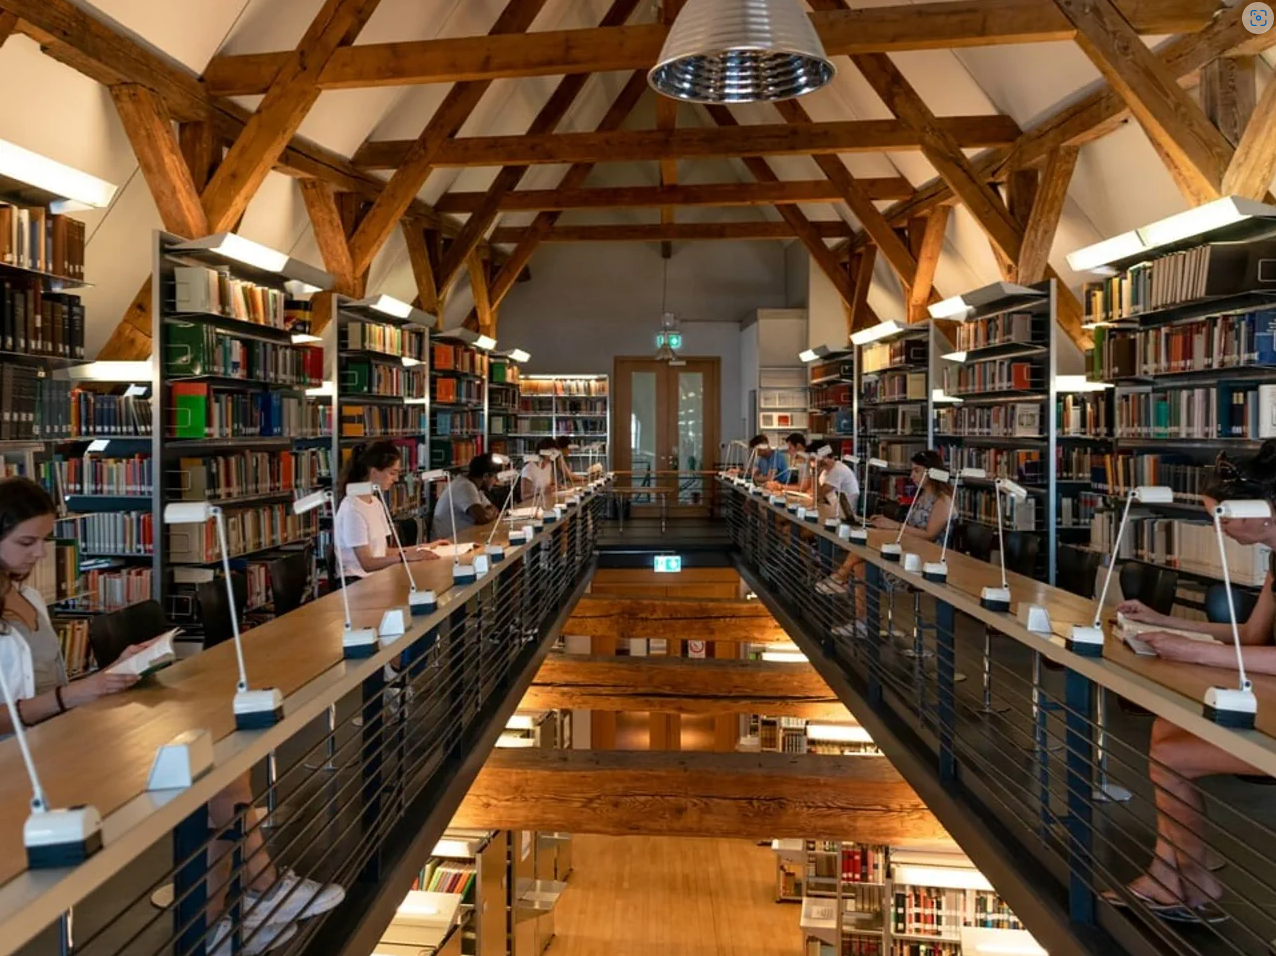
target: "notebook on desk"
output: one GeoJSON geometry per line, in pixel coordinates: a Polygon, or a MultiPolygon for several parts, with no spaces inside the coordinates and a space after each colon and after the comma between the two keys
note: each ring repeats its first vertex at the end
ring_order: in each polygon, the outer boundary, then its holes
{"type": "Polygon", "coordinates": [[[1139,639],[1139,635],[1146,633],[1164,633],[1187,638],[1198,642],[1215,644],[1219,642],[1212,636],[1200,633],[1141,622],[1129,621],[1118,611],[1116,625],[1116,633],[1137,656],[1156,656],[1155,650],[1144,641],[1139,639]]]}
{"type": "Polygon", "coordinates": [[[174,628],[160,635],[148,646],[136,654],[115,663],[106,669],[109,674],[130,674],[142,678],[168,666],[178,660],[173,645],[175,637],[182,632],[180,628],[174,628]]]}
{"type": "Polygon", "coordinates": [[[424,546],[421,550],[431,550],[441,558],[455,558],[467,554],[477,546],[472,543],[463,543],[458,545],[448,544],[438,545],[426,548],[424,546]]]}

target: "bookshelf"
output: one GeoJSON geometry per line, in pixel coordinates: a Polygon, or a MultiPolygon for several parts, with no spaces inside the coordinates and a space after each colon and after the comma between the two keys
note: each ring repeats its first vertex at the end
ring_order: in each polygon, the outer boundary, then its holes
{"type": "Polygon", "coordinates": [[[153,340],[157,346],[152,390],[161,415],[152,433],[151,456],[157,476],[149,519],[153,537],[153,591],[170,620],[183,627],[187,653],[202,642],[196,586],[214,579],[220,558],[213,523],[163,526],[162,514],[168,502],[207,499],[223,507],[232,568],[245,575],[249,592],[248,612],[263,612],[269,604],[268,559],[289,546],[309,543],[319,531],[317,514],[295,516],[290,505],[296,496],[330,480],[337,448],[330,449],[334,402],[325,406],[311,393],[324,391],[325,360],[304,323],[311,315],[298,298],[331,285],[326,273],[231,234],[220,234],[193,241],[157,232],[153,266],[153,340]]]}
{"type": "Polygon", "coordinates": [[[511,434],[518,431],[521,372],[521,361],[509,353],[493,353],[490,357],[488,367],[488,408],[487,417],[488,439],[488,451],[509,456],[511,452],[511,434]]]}
{"type": "MultiPolygon", "coordinates": [[[[1176,492],[1174,505],[1136,507],[1118,559],[1174,568],[1197,591],[1222,580],[1216,545],[1201,507],[1200,493],[1212,478],[1214,460],[1221,451],[1241,459],[1276,434],[1276,353],[1271,344],[1276,323],[1276,287],[1263,264],[1276,249],[1276,208],[1228,197],[1117,237],[1122,241],[1076,251],[1068,260],[1101,276],[1083,289],[1086,326],[1092,330],[1095,348],[1087,354],[1086,379],[1109,436],[1090,462],[1096,504],[1090,522],[1089,548],[1109,553],[1127,489],[1138,484],[1168,485],[1176,492]]],[[[1233,585],[1260,587],[1269,558],[1262,548],[1229,552],[1233,585]]]]}
{"type": "Polygon", "coordinates": [[[600,461],[609,468],[611,433],[610,398],[610,377],[606,375],[521,375],[517,431],[509,437],[513,455],[520,456],[533,452],[538,441],[545,437],[568,436],[578,448],[568,454],[573,471],[582,473],[591,461],[600,461]],[[600,449],[591,452],[591,447],[600,445],[600,449]]]}
{"type": "Polygon", "coordinates": [[[855,408],[857,387],[855,349],[831,350],[808,364],[808,439],[826,439],[830,441],[838,455],[852,453],[855,446],[856,422],[855,408]]]}
{"type": "Polygon", "coordinates": [[[963,480],[957,494],[958,519],[968,523],[997,527],[997,497],[992,483],[997,477],[1013,479],[1029,492],[1025,502],[1002,496],[1002,527],[1040,536],[1037,576],[1054,581],[1057,542],[1086,533],[1079,516],[1085,510],[1079,496],[1086,490],[1086,482],[1060,479],[1057,454],[1059,346],[1056,323],[1057,304],[1054,282],[1049,280],[1030,286],[995,283],[932,306],[932,313],[953,311],[958,322],[953,351],[943,356],[937,384],[946,400],[935,411],[934,439],[950,470],[974,467],[986,469],[988,478],[963,480]]]}
{"type": "Polygon", "coordinates": [[[756,397],[756,431],[767,436],[772,447],[783,448],[783,438],[794,431],[805,433],[809,429],[811,401],[807,367],[763,367],[759,369],[759,385],[756,397]]]}
{"type": "Polygon", "coordinates": [[[431,436],[429,463],[430,468],[465,469],[473,456],[487,451],[487,414],[489,359],[488,352],[469,342],[462,329],[431,335],[431,361],[429,431],[431,436]]]}

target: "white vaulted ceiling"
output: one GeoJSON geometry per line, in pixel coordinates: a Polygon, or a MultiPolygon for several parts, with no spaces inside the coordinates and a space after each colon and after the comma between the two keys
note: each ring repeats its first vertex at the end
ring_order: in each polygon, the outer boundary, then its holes
{"type": "MultiPolygon", "coordinates": [[[[0,48],[0,84],[21,92],[0,106],[0,136],[116,183],[122,188],[111,210],[86,216],[90,223],[87,269],[95,287],[87,291],[90,351],[102,345],[150,268],[149,235],[161,223],[105,88],[40,53],[34,42],[15,34],[0,48]]],[[[1073,42],[903,53],[893,58],[937,115],[1005,112],[1027,129],[1099,81],[1097,72],[1073,42]]],[[[198,74],[215,53],[249,53],[294,48],[322,3],[315,0],[76,0],[198,74]]],[[[1081,279],[1067,272],[1064,254],[1073,248],[1183,208],[1185,203],[1137,124],[1083,148],[1050,262],[1074,285],[1081,279]]],[[[449,89],[443,85],[323,92],[299,133],[347,157],[367,139],[414,138],[449,89]]],[[[505,0],[383,0],[357,42],[364,43],[484,34],[490,29],[505,0]]],[[[320,260],[295,181],[273,172],[249,207],[240,231],[252,238],[318,264],[320,260]]],[[[495,81],[460,135],[522,133],[553,90],[557,76],[495,81]]],[[[951,220],[935,283],[941,294],[953,294],[1000,277],[980,227],[960,207],[951,220]]],[[[842,59],[833,86],[802,101],[815,120],[885,118],[889,113],[848,60],[842,59]]],[[[619,73],[593,76],[559,130],[592,130],[627,77],[619,73]]],[[[411,299],[415,291],[403,243],[396,233],[373,264],[370,289],[411,299]]],[[[920,153],[845,156],[847,167],[856,175],[903,175],[918,186],[935,175],[920,153]]],[[[548,0],[532,30],[596,27],[610,0],[548,0]]],[[[449,190],[484,190],[496,169],[435,170],[420,194],[430,203],[449,190]]],[[[591,176],[590,185],[658,184],[658,164],[600,164],[591,176]]],[[[683,162],[678,173],[683,183],[751,180],[739,161],[683,162]]],[[[871,302],[881,316],[900,315],[898,283],[880,260],[871,302]]],[[[657,222],[658,210],[567,213],[563,222],[657,222]]],[[[783,179],[819,178],[819,170],[808,157],[772,158],[772,168],[783,179]]],[[[679,210],[679,220],[776,217],[771,210],[679,210]]],[[[522,188],[553,188],[563,167],[539,166],[523,177],[522,188]]],[[[757,105],[734,110],[741,123],[779,122],[772,107],[757,105]]],[[[853,219],[845,208],[825,204],[802,207],[811,219],[853,219]]],[[[631,129],[655,126],[651,93],[626,123],[631,129]]],[[[709,117],[694,107],[681,108],[680,125],[711,125],[709,117]]],[[[463,290],[449,307],[450,325],[469,310],[469,297],[463,290]]],[[[645,1],[630,22],[654,22],[657,4],[645,1]]],[[[511,214],[501,224],[526,224],[531,214],[511,214]]],[[[855,0],[856,7],[888,5],[884,0],[855,0]]]]}

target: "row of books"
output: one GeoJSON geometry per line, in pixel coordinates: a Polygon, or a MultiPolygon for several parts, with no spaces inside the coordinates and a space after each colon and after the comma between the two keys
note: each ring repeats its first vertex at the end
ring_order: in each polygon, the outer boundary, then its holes
{"type": "Polygon", "coordinates": [[[406,475],[403,480],[391,486],[385,493],[385,500],[392,514],[396,516],[401,516],[409,512],[419,511],[423,504],[424,498],[424,484],[416,475],[406,475]]]}
{"type": "Polygon", "coordinates": [[[427,376],[423,367],[409,368],[377,362],[345,359],[342,366],[341,390],[344,395],[350,395],[356,398],[360,395],[373,395],[385,397],[398,397],[422,399],[426,397],[427,376]]]}
{"type": "Polygon", "coordinates": [[[926,405],[904,405],[879,408],[860,409],[860,432],[869,438],[881,435],[901,436],[926,435],[926,405]]]}
{"type": "Polygon", "coordinates": [[[80,550],[78,539],[71,537],[59,537],[54,539],[51,547],[45,547],[42,557],[35,565],[25,583],[37,590],[48,604],[75,596],[79,585],[79,572],[80,550]]]}
{"type": "Polygon", "coordinates": [[[341,419],[341,435],[347,437],[391,437],[427,434],[428,429],[428,417],[424,406],[370,404],[366,405],[342,404],[340,411],[341,419]]]}
{"type": "Polygon", "coordinates": [[[476,878],[476,867],[470,862],[450,861],[441,861],[422,876],[420,888],[430,892],[460,894],[468,902],[472,894],[476,878]]]}
{"type": "Polygon", "coordinates": [[[947,469],[954,473],[963,468],[981,468],[985,470],[989,478],[1008,478],[1023,484],[1042,485],[1046,480],[1042,452],[1038,450],[1006,449],[971,446],[943,445],[940,449],[947,469]]]}
{"type": "Polygon", "coordinates": [[[498,412],[490,412],[488,418],[488,431],[490,436],[503,436],[517,431],[517,419],[498,412]]]}
{"type": "Polygon", "coordinates": [[[177,473],[169,475],[171,491],[183,500],[219,500],[314,488],[322,479],[331,478],[330,449],[326,448],[264,452],[249,451],[205,457],[184,457],[179,460],[177,473]]]}
{"type": "Polygon", "coordinates": [[[1176,499],[1186,503],[1199,501],[1204,491],[1214,479],[1213,466],[1194,463],[1182,456],[1118,452],[1114,454],[1097,455],[1087,476],[1096,490],[1106,494],[1124,496],[1132,487],[1157,485],[1169,487],[1174,491],[1176,499]]]}
{"type": "Polygon", "coordinates": [[[517,363],[496,357],[489,357],[489,371],[488,375],[490,383],[503,383],[516,387],[520,380],[520,370],[517,363]]]}
{"type": "Polygon", "coordinates": [[[484,452],[484,442],[481,435],[470,438],[453,438],[449,441],[431,441],[429,451],[431,468],[467,467],[472,458],[484,452]]]}
{"type": "Polygon", "coordinates": [[[1095,492],[1080,492],[1075,496],[1061,495],[1059,501],[1058,526],[1062,528],[1088,528],[1095,515],[1107,505],[1103,495],[1095,492]]]}
{"type": "Polygon", "coordinates": [[[89,638],[89,620],[85,618],[60,618],[52,622],[68,677],[74,679],[87,673],[94,668],[94,660],[89,638]]]}
{"type": "Polygon", "coordinates": [[[427,332],[403,328],[396,325],[362,321],[349,321],[343,323],[340,330],[340,348],[344,350],[374,352],[424,361],[427,332]]]}
{"type": "Polygon", "coordinates": [[[116,556],[123,555],[148,555],[153,553],[153,520],[149,500],[139,498],[138,506],[148,510],[135,512],[105,512],[88,514],[79,519],[75,524],[84,555],[116,556]]]}
{"type": "Polygon", "coordinates": [[[605,416],[608,411],[608,404],[607,399],[566,398],[555,400],[554,408],[558,416],[588,415],[605,416]]]}
{"type": "Polygon", "coordinates": [[[10,278],[0,282],[0,342],[6,350],[36,355],[76,359],[85,358],[85,310],[81,299],[75,295],[44,291],[41,280],[34,278],[10,278]]]}
{"type": "Polygon", "coordinates": [[[954,939],[959,937],[965,914],[965,891],[958,890],[914,886],[905,888],[896,888],[891,915],[892,929],[895,934],[914,936],[939,936],[954,939]]]}
{"type": "Polygon", "coordinates": [[[35,414],[39,398],[39,382],[40,370],[31,367],[7,364],[0,364],[0,440],[35,440],[41,437],[36,433],[35,414]]]}
{"type": "Polygon", "coordinates": [[[133,395],[113,395],[78,389],[69,382],[43,378],[37,382],[34,418],[36,438],[47,439],[107,437],[141,437],[150,435],[153,427],[153,406],[150,398],[133,395]]]}
{"type": "Polygon", "coordinates": [[[442,404],[483,404],[485,383],[479,380],[431,376],[431,397],[434,402],[442,404]]]}
{"type": "Polygon", "coordinates": [[[498,410],[513,413],[517,411],[519,406],[519,394],[516,386],[490,383],[488,399],[489,412],[498,410]]]}
{"type": "Polygon", "coordinates": [[[174,268],[174,312],[179,313],[200,313],[216,315],[250,323],[280,329],[287,328],[286,313],[288,298],[284,291],[234,277],[229,267],[220,266],[215,268],[198,265],[179,265],[174,268]]]}
{"type": "MultiPolygon", "coordinates": [[[[851,390],[852,386],[844,384],[832,384],[834,385],[813,386],[810,391],[810,407],[814,409],[837,408],[851,405],[853,401],[851,390]]],[[[867,402],[869,381],[865,381],[865,387],[862,394],[867,402]]]]}
{"type": "Polygon", "coordinates": [[[554,418],[547,416],[535,416],[519,415],[517,421],[517,429],[518,434],[550,435],[554,434],[554,418]]]}
{"type": "MultiPolygon", "coordinates": [[[[224,517],[227,543],[230,556],[239,556],[281,546],[306,539],[318,530],[318,512],[296,515],[290,504],[278,503],[242,508],[228,509],[224,517]]],[[[220,560],[215,522],[209,521],[201,524],[169,525],[166,556],[172,563],[205,564],[220,560]]]]}
{"type": "Polygon", "coordinates": [[[116,568],[88,569],[81,572],[80,585],[77,598],[64,604],[65,610],[95,613],[110,613],[152,598],[152,568],[146,565],[116,568]]]}
{"type": "Polygon", "coordinates": [[[455,372],[487,378],[488,357],[486,352],[465,346],[445,343],[435,341],[432,346],[431,354],[432,360],[432,368],[437,372],[455,372]]]}
{"type": "Polygon", "coordinates": [[[890,371],[863,381],[861,392],[861,398],[864,403],[888,402],[906,400],[926,401],[927,395],[927,372],[890,371]]]}
{"type": "Polygon", "coordinates": [[[170,438],[195,440],[214,438],[266,437],[311,437],[321,435],[325,413],[315,402],[275,392],[220,391],[203,382],[172,382],[169,387],[171,399],[166,432],[170,438]]]}
{"type": "Polygon", "coordinates": [[[1256,386],[1238,382],[1221,382],[1214,385],[1152,390],[1152,387],[1118,390],[1115,399],[1115,434],[1117,438],[1168,438],[1191,439],[1236,438],[1252,439],[1276,436],[1276,385],[1256,386]]]}
{"type": "Polygon", "coordinates": [[[552,396],[606,397],[609,393],[609,384],[606,378],[562,379],[532,379],[524,378],[520,384],[521,392],[525,395],[552,396]]]}
{"type": "Polygon", "coordinates": [[[877,490],[882,499],[891,501],[907,503],[911,501],[916,491],[915,486],[907,476],[897,475],[891,475],[881,477],[877,490]]]}
{"type": "Polygon", "coordinates": [[[1043,437],[1042,407],[1040,402],[1023,402],[1003,405],[942,407],[936,410],[936,436],[1011,437],[1038,438],[1043,437]]]}
{"type": "Polygon", "coordinates": [[[941,382],[943,391],[948,395],[964,395],[1016,391],[1027,391],[1044,388],[1040,370],[1030,361],[1010,359],[994,359],[960,365],[949,365],[941,370],[941,382]]]}
{"type": "Polygon", "coordinates": [[[955,502],[960,520],[970,521],[996,527],[997,521],[997,505],[1000,498],[1002,513],[1002,526],[1005,530],[1038,531],[1043,528],[1044,509],[1037,496],[1030,495],[1021,501],[1007,495],[998,496],[992,488],[975,488],[960,486],[957,492],[955,502]]]}
{"type": "Polygon", "coordinates": [[[891,956],[961,956],[961,948],[959,943],[953,942],[937,942],[906,940],[892,940],[891,956]]]}
{"type": "Polygon", "coordinates": [[[69,495],[152,496],[154,492],[154,473],[153,462],[149,454],[139,454],[128,457],[116,458],[58,456],[48,461],[37,463],[41,483],[57,490],[55,501],[69,495]]]}
{"type": "MultiPolygon", "coordinates": [[[[1100,469],[1099,476],[1105,467],[1110,467],[1111,454],[1083,445],[1061,444],[1056,447],[1056,475],[1061,480],[1096,481],[1096,468],[1100,469]]],[[[1101,487],[1096,482],[1096,488],[1101,487]]]]}
{"type": "Polygon", "coordinates": [[[167,375],[174,378],[193,376],[212,376],[247,380],[301,388],[315,386],[322,382],[324,373],[322,349],[265,342],[255,339],[238,337],[204,322],[170,321],[164,325],[164,362],[167,375]]]}
{"type": "Polygon", "coordinates": [[[873,457],[877,457],[885,461],[891,468],[910,468],[912,456],[926,449],[925,442],[914,443],[910,442],[880,442],[874,446],[870,437],[870,447],[873,457]]]}
{"type": "Polygon", "coordinates": [[[9,265],[36,270],[73,280],[83,280],[86,242],[86,230],[83,222],[64,215],[51,213],[43,206],[29,206],[5,202],[0,204],[0,260],[9,265]]]}
{"type": "Polygon", "coordinates": [[[852,381],[854,377],[854,361],[848,358],[844,359],[839,358],[812,364],[809,368],[809,375],[811,382],[827,379],[839,378],[845,381],[852,381]]]}
{"type": "Polygon", "coordinates": [[[569,436],[576,435],[593,439],[607,434],[607,421],[603,419],[579,419],[569,422],[558,421],[557,430],[559,435],[565,434],[569,436]]]}
{"type": "Polygon", "coordinates": [[[995,346],[1014,344],[1033,345],[1048,345],[1047,321],[1044,317],[1038,318],[1027,312],[1001,314],[985,318],[960,323],[957,328],[956,341],[956,351],[970,351],[995,346]]]}
{"type": "MultiPolygon", "coordinates": [[[[1212,523],[1150,516],[1136,512],[1132,514],[1117,558],[1135,559],[1222,580],[1218,540],[1212,523]]],[[[1224,536],[1225,551],[1230,577],[1234,584],[1257,586],[1262,585],[1269,568],[1271,550],[1263,545],[1244,545],[1224,536]]],[[[1120,517],[1118,508],[1095,514],[1091,522],[1091,548],[1111,554],[1120,517]]]]}
{"type": "Polygon", "coordinates": [[[927,364],[928,342],[920,339],[907,339],[894,341],[876,343],[862,347],[861,357],[863,373],[867,374],[894,368],[916,365],[923,365],[927,364]]]}
{"type": "Polygon", "coordinates": [[[1111,401],[1106,392],[1092,392],[1090,393],[1068,393],[1059,396],[1056,403],[1056,427],[1059,435],[1102,438],[1111,435],[1110,420],[1111,401]]]}
{"type": "Polygon", "coordinates": [[[1262,311],[1206,317],[1189,323],[1139,330],[1096,328],[1094,351],[1090,356],[1090,376],[1098,381],[1240,367],[1276,365],[1276,310],[1262,311]]]}
{"type": "Polygon", "coordinates": [[[432,435],[441,437],[456,436],[466,436],[481,433],[483,429],[483,413],[479,410],[466,411],[444,410],[435,410],[432,414],[432,435]]]}
{"type": "Polygon", "coordinates": [[[1204,298],[1238,294],[1242,292],[1273,287],[1266,265],[1276,254],[1276,242],[1269,240],[1253,242],[1204,243],[1188,250],[1169,253],[1135,265],[1113,277],[1085,285],[1082,296],[1087,318],[1096,321],[1113,321],[1204,298]]]}

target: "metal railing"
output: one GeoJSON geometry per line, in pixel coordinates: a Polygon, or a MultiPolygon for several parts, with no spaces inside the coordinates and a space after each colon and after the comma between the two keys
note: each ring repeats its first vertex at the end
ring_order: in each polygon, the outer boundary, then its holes
{"type": "Polygon", "coordinates": [[[1060,639],[1031,633],[1010,614],[990,611],[948,584],[927,582],[817,523],[808,523],[724,480],[724,508],[741,571],[830,684],[1048,952],[1216,954],[1269,953],[1276,930],[1276,816],[1265,786],[1276,774],[1276,742],[1262,733],[1226,730],[1202,717],[1201,704],[1114,662],[1071,654],[1060,639]],[[1253,777],[1193,777],[1176,746],[1193,738],[1249,763],[1253,777]],[[826,595],[817,586],[854,556],[850,585],[826,595]],[[1154,849],[1173,866],[1158,866],[1132,890],[1129,883],[1150,868],[1154,849]]]}
{"type": "Polygon", "coordinates": [[[389,919],[382,902],[388,874],[406,872],[400,859],[413,841],[438,839],[588,579],[604,508],[603,496],[592,494],[474,583],[441,593],[437,612],[415,619],[404,636],[369,659],[342,661],[287,699],[285,720],[265,731],[233,734],[217,743],[215,768],[185,791],[141,795],[104,820],[105,847],[73,870],[26,872],[0,889],[0,953],[26,951],[141,956],[197,956],[263,952],[341,951],[355,933],[371,945],[389,919]],[[293,873],[326,888],[319,896],[293,873]],[[373,910],[386,917],[378,927],[370,922],[373,910]]]}

